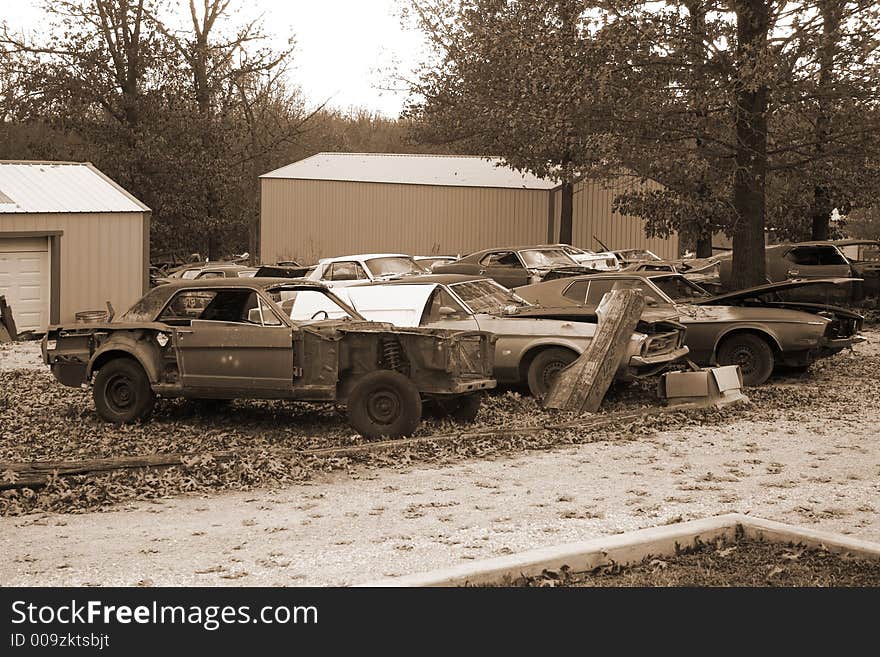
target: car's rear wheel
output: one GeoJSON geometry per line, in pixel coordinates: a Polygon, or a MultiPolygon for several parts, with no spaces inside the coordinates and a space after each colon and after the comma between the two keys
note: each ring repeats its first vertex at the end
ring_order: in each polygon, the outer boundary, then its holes
{"type": "Polygon", "coordinates": [[[773,371],[775,362],[773,351],[767,341],[756,335],[748,333],[739,333],[725,338],[720,345],[717,352],[717,360],[720,366],[739,365],[743,376],[743,384],[747,386],[758,386],[767,381],[773,371]]]}
{"type": "Polygon", "coordinates": [[[547,395],[560,371],[578,358],[577,354],[567,348],[553,347],[542,350],[533,358],[528,367],[527,380],[530,392],[536,399],[541,399],[547,395]]]}
{"type": "Polygon", "coordinates": [[[147,418],[154,407],[156,396],[152,390],[146,373],[139,363],[129,358],[116,358],[103,365],[96,376],[93,391],[94,402],[99,416],[112,423],[121,424],[133,422],[147,418]]]}
{"type": "Polygon", "coordinates": [[[355,382],[348,397],[348,415],[351,426],[362,435],[369,438],[385,437],[394,438],[412,434],[419,425],[422,415],[422,403],[418,389],[409,378],[398,372],[387,370],[379,370],[365,375],[355,382]]]}

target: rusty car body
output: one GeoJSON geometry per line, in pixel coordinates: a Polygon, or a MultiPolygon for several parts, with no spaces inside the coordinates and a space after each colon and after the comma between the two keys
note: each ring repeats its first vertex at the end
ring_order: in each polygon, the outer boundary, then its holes
{"type": "Polygon", "coordinates": [[[864,317],[845,309],[827,305],[781,300],[778,294],[801,287],[850,284],[854,279],[827,279],[769,284],[732,293],[713,295],[680,274],[657,272],[620,272],[579,277],[518,288],[516,292],[525,299],[538,304],[567,304],[580,309],[594,309],[606,292],[616,289],[640,289],[646,294],[646,311],[675,310],[681,323],[687,327],[686,341],[692,359],[701,365],[740,365],[745,385],[759,385],[769,378],[775,366],[805,369],[818,358],[831,355],[864,340],[859,334],[864,317]]]}
{"type": "Polygon", "coordinates": [[[367,437],[411,434],[421,419],[422,399],[441,399],[456,419],[473,420],[479,407],[480,391],[493,387],[493,337],[481,331],[460,332],[438,329],[401,329],[365,320],[320,283],[266,278],[241,278],[171,283],[153,289],[115,322],[51,327],[43,342],[43,359],[59,382],[69,386],[91,385],[99,416],[121,424],[148,417],[157,396],[223,400],[264,398],[346,403],[352,427],[367,437]],[[295,321],[278,304],[298,301],[318,309],[295,321]]]}
{"type": "Polygon", "coordinates": [[[592,267],[579,264],[561,248],[554,246],[537,246],[536,245],[487,249],[469,254],[452,263],[435,265],[432,271],[436,274],[460,274],[490,278],[508,288],[546,280],[596,272],[592,267]]]}
{"type": "MultiPolygon", "coordinates": [[[[482,277],[449,274],[424,276],[390,282],[350,286],[344,290],[345,297],[364,317],[405,327],[440,327],[449,329],[489,331],[497,336],[494,374],[499,383],[527,383],[533,396],[542,397],[547,393],[555,375],[585,350],[595,334],[597,327],[595,315],[591,323],[555,318],[554,309],[532,306],[493,280],[482,277]]],[[[683,326],[674,321],[674,313],[665,313],[664,317],[641,322],[631,337],[627,350],[618,365],[616,380],[629,380],[662,371],[686,355],[683,326]]]]}

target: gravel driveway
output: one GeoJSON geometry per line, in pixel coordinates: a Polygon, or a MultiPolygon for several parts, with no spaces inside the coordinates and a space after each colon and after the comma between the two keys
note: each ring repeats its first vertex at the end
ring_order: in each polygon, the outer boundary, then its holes
{"type": "Polygon", "coordinates": [[[873,330],[870,342],[825,362],[804,378],[777,380],[754,397],[784,400],[795,393],[800,401],[786,410],[784,402],[765,415],[756,403],[744,409],[739,420],[556,449],[431,465],[368,467],[320,475],[307,482],[278,489],[187,497],[121,505],[106,513],[48,514],[0,518],[0,581],[4,585],[345,585],[420,571],[533,548],[734,511],[880,541],[880,427],[879,332],[873,330]]]}

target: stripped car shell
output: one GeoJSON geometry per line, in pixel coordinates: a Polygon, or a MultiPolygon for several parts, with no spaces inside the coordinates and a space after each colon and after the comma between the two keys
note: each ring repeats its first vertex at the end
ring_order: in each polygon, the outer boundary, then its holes
{"type": "MultiPolygon", "coordinates": [[[[125,422],[145,417],[151,407],[143,409],[131,399],[135,394],[203,399],[285,399],[348,403],[352,425],[366,436],[411,434],[421,417],[421,399],[438,397],[448,400],[493,388],[493,337],[485,332],[414,328],[405,330],[366,320],[320,283],[261,278],[171,283],[155,288],[117,320],[110,323],[51,327],[43,342],[43,358],[59,381],[67,386],[93,386],[99,413],[107,420],[125,422]],[[404,412],[406,421],[371,422],[352,416],[352,398],[367,395],[359,386],[369,376],[391,390],[384,399],[385,408],[404,412]],[[287,298],[317,297],[324,306],[338,309],[339,316],[332,319],[324,309],[296,322],[278,306],[287,298]],[[116,389],[99,389],[100,372],[111,363],[122,372],[116,389]]],[[[478,403],[470,399],[467,404],[475,416],[478,403]]]]}
{"type": "MultiPolygon", "coordinates": [[[[555,319],[554,309],[532,306],[491,279],[451,274],[425,276],[412,279],[347,287],[344,293],[346,298],[363,316],[378,321],[390,322],[397,326],[424,326],[488,331],[497,335],[494,375],[500,383],[528,383],[531,393],[539,397],[545,395],[553,374],[572,361],[586,349],[598,329],[595,314],[592,322],[555,319]],[[557,358],[547,356],[551,351],[557,358]]],[[[684,345],[685,328],[667,315],[662,318],[641,322],[639,327],[651,333],[634,332],[616,371],[617,380],[628,380],[653,374],[666,369],[689,352],[684,345]]]]}

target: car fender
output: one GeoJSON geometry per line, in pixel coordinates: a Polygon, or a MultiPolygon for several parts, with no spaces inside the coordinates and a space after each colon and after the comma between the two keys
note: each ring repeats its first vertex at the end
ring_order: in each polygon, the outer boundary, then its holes
{"type": "Polygon", "coordinates": [[[145,371],[151,383],[157,383],[160,379],[162,359],[160,348],[157,342],[152,339],[144,339],[152,336],[152,332],[135,332],[115,333],[108,337],[93,354],[88,363],[86,374],[86,381],[91,380],[92,375],[103,363],[110,352],[117,352],[121,355],[131,357],[138,361],[145,371]]]}
{"type": "MultiPolygon", "coordinates": [[[[788,344],[788,341],[784,339],[778,326],[773,324],[765,323],[740,322],[726,327],[718,333],[715,339],[712,350],[713,359],[717,351],[718,347],[722,340],[733,333],[738,332],[758,333],[765,336],[769,337],[776,350],[781,351],[786,351],[782,344],[786,344],[790,349],[792,345],[788,344]]],[[[808,349],[809,345],[804,345],[800,349],[808,349]]]]}

